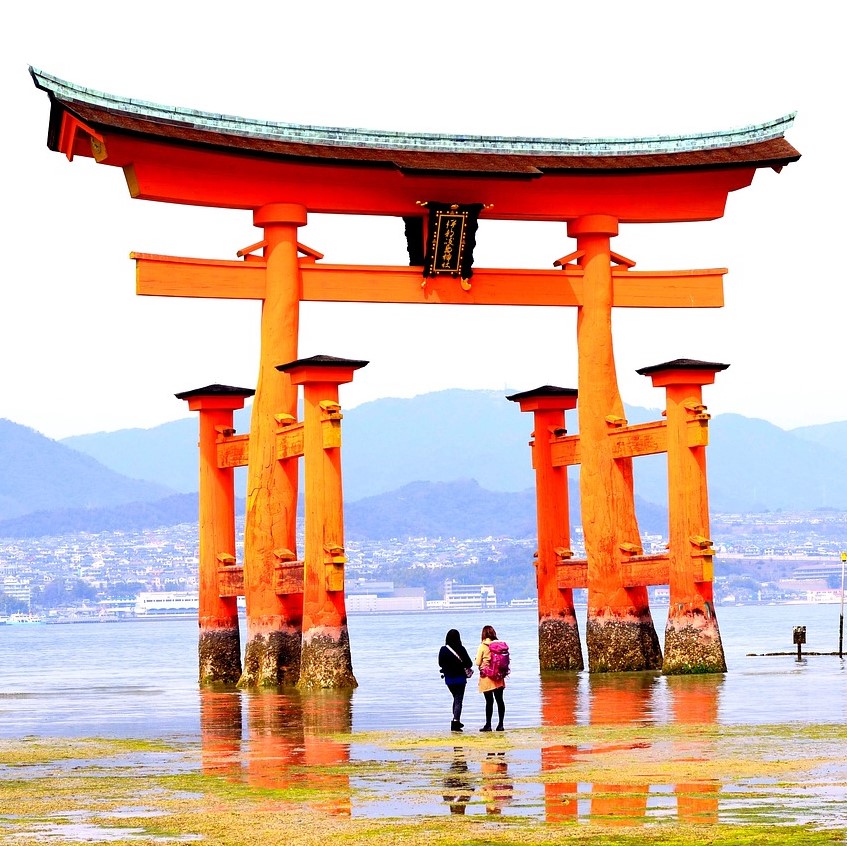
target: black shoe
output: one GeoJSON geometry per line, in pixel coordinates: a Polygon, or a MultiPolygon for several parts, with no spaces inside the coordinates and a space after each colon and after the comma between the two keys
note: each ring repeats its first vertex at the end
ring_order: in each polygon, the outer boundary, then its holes
{"type": "Polygon", "coordinates": [[[504,731],[504,726],[501,724],[499,724],[496,728],[495,730],[500,732],[504,731]]]}
{"type": "Polygon", "coordinates": [[[481,728],[480,727],[480,732],[491,732],[492,730],[490,725],[486,725],[481,728]]]}
{"type": "Polygon", "coordinates": [[[458,722],[459,729],[464,727],[464,724],[460,722],[458,722]]]}
{"type": "Polygon", "coordinates": [[[462,723],[455,721],[451,721],[451,732],[462,732],[462,723]]]}

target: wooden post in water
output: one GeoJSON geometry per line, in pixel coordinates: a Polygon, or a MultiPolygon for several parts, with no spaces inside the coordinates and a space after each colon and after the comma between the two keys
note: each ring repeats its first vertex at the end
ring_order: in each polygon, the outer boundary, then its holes
{"type": "Polygon", "coordinates": [[[298,227],[306,224],[306,209],[298,204],[270,203],[254,211],[254,224],[263,228],[265,266],[261,326],[260,368],[251,420],[247,502],[245,526],[244,585],[247,608],[247,641],[240,687],[294,685],[299,678],[302,616],[302,594],[275,591],[275,568],[279,561],[296,559],[296,518],[299,469],[295,460],[281,461],[277,459],[277,415],[297,416],[297,391],[287,374],[276,371],[276,363],[297,358],[301,278],[297,241],[298,227]]]}
{"type": "Polygon", "coordinates": [[[635,671],[661,669],[662,653],[650,611],[647,590],[643,583],[634,585],[625,583],[621,563],[625,557],[642,551],[634,504],[632,458],[614,456],[610,430],[627,423],[617,383],[612,338],[611,316],[613,300],[612,255],[609,240],[618,233],[618,220],[611,215],[589,214],[568,223],[568,234],[577,239],[579,265],[584,275],[583,300],[578,309],[577,327],[580,443],[582,448],[580,483],[582,521],[588,565],[588,612],[586,639],[590,672],[635,671]]]}
{"type": "Polygon", "coordinates": [[[352,668],[344,593],[344,566],[345,562],[341,460],[341,413],[338,394],[338,385],[352,381],[354,372],[368,363],[323,355],[277,366],[291,378],[292,385],[304,385],[304,441],[303,454],[305,465],[305,547],[303,577],[303,637],[298,688],[355,688],[357,684],[352,668]]]}
{"type": "Polygon", "coordinates": [[[702,401],[702,385],[713,384],[716,373],[725,369],[729,365],[688,359],[679,359],[639,370],[639,374],[651,376],[654,386],[666,388],[667,452],[669,513],[669,576],[670,602],[666,629],[663,674],[726,672],[726,665],[713,600],[713,545],[710,537],[705,448],[708,442],[708,415],[702,401]]]}
{"type": "Polygon", "coordinates": [[[577,390],[546,385],[529,391],[512,395],[506,398],[519,403],[521,411],[533,413],[532,463],[536,478],[538,548],[535,561],[538,602],[539,639],[539,658],[541,670],[583,671],[583,659],[572,589],[557,587],[557,563],[572,558],[570,530],[567,466],[554,466],[551,454],[551,439],[565,434],[565,411],[576,407],[577,390]]]}
{"type": "Polygon", "coordinates": [[[236,565],[235,545],[234,471],[231,466],[220,467],[218,459],[218,443],[233,433],[233,411],[243,407],[245,399],[254,394],[254,390],[216,384],[176,394],[177,398],[187,401],[190,410],[199,412],[199,677],[201,684],[220,682],[236,684],[242,673],[237,597],[233,595],[222,596],[219,570],[236,565]]]}

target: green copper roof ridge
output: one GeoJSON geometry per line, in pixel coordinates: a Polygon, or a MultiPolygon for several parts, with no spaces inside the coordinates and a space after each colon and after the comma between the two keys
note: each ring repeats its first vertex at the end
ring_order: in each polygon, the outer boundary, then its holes
{"type": "Polygon", "coordinates": [[[741,146],[781,138],[793,123],[796,112],[762,123],[733,129],[675,136],[666,135],[631,138],[565,138],[414,133],[294,124],[234,116],[163,105],[144,100],[120,97],[71,83],[30,66],[29,70],[37,87],[64,102],[80,102],[121,112],[226,134],[313,145],[422,152],[427,151],[454,153],[572,156],[583,155],[629,155],[686,152],[741,146]]]}

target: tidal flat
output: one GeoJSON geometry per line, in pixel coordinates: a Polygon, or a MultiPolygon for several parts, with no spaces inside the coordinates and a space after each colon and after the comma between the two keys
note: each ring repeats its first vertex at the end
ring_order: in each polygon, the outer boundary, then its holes
{"type": "Polygon", "coordinates": [[[782,724],[747,726],[676,724],[661,726],[578,726],[520,729],[497,735],[358,731],[333,734],[306,732],[295,738],[269,733],[243,741],[226,733],[152,740],[32,737],[0,740],[0,842],[12,844],[153,844],[195,842],[225,846],[278,843],[437,846],[452,844],[698,844],[842,844],[847,836],[847,727],[837,724],[782,724]]]}

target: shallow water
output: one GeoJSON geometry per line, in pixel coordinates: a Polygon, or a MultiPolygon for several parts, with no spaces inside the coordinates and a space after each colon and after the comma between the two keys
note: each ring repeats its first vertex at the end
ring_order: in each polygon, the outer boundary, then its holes
{"type": "MultiPolygon", "coordinates": [[[[694,730],[690,742],[639,739],[639,731],[676,726],[816,726],[847,722],[847,672],[844,661],[833,655],[811,655],[798,662],[791,632],[796,624],[808,627],[805,651],[829,652],[837,649],[839,605],[720,608],[718,614],[729,671],[724,675],[667,678],[655,673],[539,675],[535,610],[359,616],[349,618],[353,663],[359,686],[352,694],[200,690],[197,684],[196,620],[97,624],[0,626],[0,738],[59,737],[171,738],[197,746],[201,756],[192,766],[252,785],[281,788],[294,782],[313,783],[334,793],[332,812],[360,816],[401,816],[459,814],[518,815],[550,820],[656,820],[671,818],[705,820],[839,823],[847,791],[847,767],[840,763],[805,773],[799,786],[788,777],[692,778],[677,785],[652,776],[661,762],[712,761],[718,750],[694,730]],[[492,623],[511,647],[513,671],[506,689],[506,735],[479,735],[484,703],[472,678],[465,699],[465,734],[449,734],[451,698],[438,674],[436,656],[447,628],[458,627],[471,653],[485,623],[492,623]],[[631,727],[633,740],[579,745],[555,736],[575,727],[631,727]],[[567,779],[618,759],[630,774],[616,783],[606,774],[602,783],[567,779]],[[643,767],[644,780],[633,783],[631,768],[643,767]],[[750,657],[762,652],[786,652],[782,656],[750,657]],[[522,728],[531,733],[511,744],[522,728]]],[[[800,743],[808,757],[840,761],[843,756],[825,740],[800,743]]],[[[720,755],[760,757],[763,751],[746,749],[744,731],[720,755]]],[[[172,771],[186,766],[184,759],[168,765],[167,756],[148,765],[172,771]]],[[[657,628],[663,630],[664,614],[654,612],[657,628]]]]}
{"type": "MultiPolygon", "coordinates": [[[[199,734],[200,728],[200,692],[197,685],[197,623],[192,620],[90,624],[0,626],[0,737],[39,735],[138,737],[199,734]]],[[[438,674],[436,656],[447,628],[457,627],[472,654],[482,626],[490,621],[510,644],[513,668],[506,691],[507,723],[511,728],[538,726],[551,695],[538,676],[536,611],[525,609],[514,611],[351,616],[349,624],[354,669],[359,685],[351,699],[352,730],[437,730],[450,724],[450,697],[438,674]]],[[[721,607],[718,614],[729,673],[695,683],[721,724],[847,721],[847,672],[844,661],[833,655],[810,656],[797,662],[791,634],[794,625],[807,625],[805,652],[837,651],[840,606],[836,605],[721,607]],[[748,653],[787,652],[780,657],[748,657],[748,653]]],[[[694,684],[683,679],[651,674],[587,675],[563,676],[568,692],[563,719],[580,725],[607,719],[660,723],[676,720],[673,692],[694,684]]],[[[482,717],[482,701],[473,678],[465,696],[465,722],[471,725],[482,717]]],[[[659,632],[664,626],[663,608],[653,612],[659,632]]]]}

